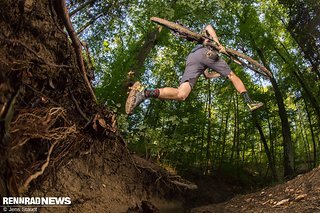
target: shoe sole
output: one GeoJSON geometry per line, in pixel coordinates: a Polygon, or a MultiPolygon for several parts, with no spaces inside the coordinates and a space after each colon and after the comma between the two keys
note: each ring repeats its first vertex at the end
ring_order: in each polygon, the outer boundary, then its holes
{"type": "Polygon", "coordinates": [[[264,107],[264,104],[261,105],[250,109],[251,112],[253,112],[264,107]]]}
{"type": "Polygon", "coordinates": [[[136,100],[136,94],[140,87],[141,87],[141,83],[139,82],[135,82],[131,88],[131,90],[130,91],[127,99],[126,102],[125,110],[128,115],[131,115],[133,112],[133,106],[136,100]]]}

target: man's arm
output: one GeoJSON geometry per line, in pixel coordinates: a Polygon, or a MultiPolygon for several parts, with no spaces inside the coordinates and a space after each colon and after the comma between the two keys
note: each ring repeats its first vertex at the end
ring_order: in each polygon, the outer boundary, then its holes
{"type": "Polygon", "coordinates": [[[226,52],[225,47],[222,45],[221,44],[219,41],[218,37],[213,27],[211,26],[213,25],[207,25],[206,28],[205,28],[208,33],[216,43],[220,49],[219,48],[219,52],[226,52]]]}
{"type": "Polygon", "coordinates": [[[220,77],[221,75],[217,72],[214,71],[209,73],[208,69],[209,71],[208,67],[204,72],[204,76],[208,79],[220,77]]]}
{"type": "Polygon", "coordinates": [[[219,46],[221,45],[219,41],[218,37],[213,27],[211,26],[213,25],[207,25],[206,28],[205,28],[208,33],[217,44],[219,46]]]}

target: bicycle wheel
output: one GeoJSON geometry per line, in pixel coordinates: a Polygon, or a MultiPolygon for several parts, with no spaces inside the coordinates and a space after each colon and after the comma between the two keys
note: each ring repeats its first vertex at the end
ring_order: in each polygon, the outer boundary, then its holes
{"type": "Polygon", "coordinates": [[[176,33],[190,41],[196,41],[200,43],[201,43],[204,41],[204,37],[201,35],[192,31],[189,29],[179,24],[172,22],[166,20],[161,18],[155,17],[151,17],[150,20],[154,22],[167,28],[176,33]]]}

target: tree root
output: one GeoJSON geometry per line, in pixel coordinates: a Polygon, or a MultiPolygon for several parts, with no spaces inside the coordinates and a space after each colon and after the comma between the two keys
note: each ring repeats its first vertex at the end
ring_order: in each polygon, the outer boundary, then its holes
{"type": "Polygon", "coordinates": [[[194,190],[198,188],[198,186],[194,184],[189,184],[180,182],[176,180],[171,180],[170,182],[178,186],[180,186],[184,188],[191,189],[189,190],[194,190]]]}
{"type": "MultiPolygon", "coordinates": [[[[178,187],[176,188],[180,188],[194,190],[198,188],[197,185],[194,184],[186,180],[185,180],[179,176],[175,175],[171,175],[171,174],[165,171],[158,171],[148,166],[136,165],[136,167],[147,171],[152,174],[154,174],[157,178],[155,182],[155,183],[160,181],[160,180],[166,185],[169,187],[169,185],[172,185],[178,187]]],[[[142,171],[140,170],[139,170],[140,172],[142,171]]]]}
{"type": "Polygon", "coordinates": [[[68,152],[73,144],[74,138],[77,137],[78,131],[75,124],[72,124],[67,117],[66,110],[61,107],[53,107],[49,108],[37,108],[32,111],[20,112],[16,118],[11,124],[11,129],[10,134],[13,139],[11,142],[9,151],[11,156],[16,156],[10,159],[10,164],[17,166],[15,170],[20,170],[21,177],[19,178],[18,188],[20,193],[25,192],[32,181],[44,174],[45,170],[49,167],[51,163],[58,159],[62,159],[66,154],[63,152],[68,152]],[[31,142],[35,142],[38,143],[39,151],[33,155],[31,159],[28,153],[24,153],[22,147],[31,142]],[[45,150],[48,143],[49,147],[45,159],[43,159],[43,154],[40,150],[45,150]],[[22,166],[21,162],[26,162],[22,166]],[[21,166],[25,167],[23,169],[19,167],[21,166]],[[28,124],[25,123],[27,120],[28,124]]]}
{"type": "Polygon", "coordinates": [[[97,103],[97,99],[94,93],[90,83],[87,77],[87,75],[82,54],[81,42],[77,36],[70,20],[70,17],[67,9],[65,0],[59,0],[55,2],[56,6],[57,13],[59,17],[62,21],[72,41],[72,44],[74,48],[77,57],[77,61],[79,66],[80,71],[82,72],[82,76],[86,85],[89,90],[92,97],[95,103],[97,103]]]}
{"type": "Polygon", "coordinates": [[[89,119],[81,109],[77,101],[74,97],[70,89],[69,91],[69,95],[70,93],[71,98],[73,101],[76,107],[76,108],[82,117],[83,117],[88,123],[89,119]]]}
{"type": "Polygon", "coordinates": [[[44,173],[45,169],[48,167],[50,159],[50,157],[54,147],[58,142],[59,141],[55,141],[51,146],[49,149],[47,157],[46,162],[41,166],[40,171],[35,172],[35,173],[28,177],[26,181],[23,183],[22,187],[19,187],[19,193],[23,193],[28,187],[31,181],[37,178],[44,173]]]}

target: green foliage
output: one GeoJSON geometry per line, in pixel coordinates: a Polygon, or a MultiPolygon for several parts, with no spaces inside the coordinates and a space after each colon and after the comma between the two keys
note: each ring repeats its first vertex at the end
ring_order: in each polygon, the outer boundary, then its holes
{"type": "MultiPolygon", "coordinates": [[[[83,39],[87,40],[93,53],[96,76],[96,92],[100,101],[118,113],[118,127],[128,142],[131,149],[141,154],[169,164],[179,169],[194,168],[209,172],[221,169],[250,167],[250,172],[265,175],[269,163],[258,131],[253,121],[252,116],[230,82],[222,78],[211,81],[211,94],[208,93],[208,81],[201,76],[191,94],[185,102],[154,100],[149,100],[136,110],[135,114],[129,117],[123,114],[123,104],[127,96],[124,84],[131,69],[137,67],[137,78],[149,87],[177,87],[185,66],[185,59],[194,44],[174,36],[167,30],[162,30],[153,42],[153,47],[142,62],[136,57],[149,35],[156,29],[154,24],[149,21],[150,17],[157,16],[173,21],[177,20],[198,33],[208,23],[214,25],[222,43],[226,46],[244,53],[269,67],[278,83],[284,99],[284,103],[288,114],[298,168],[313,161],[313,152],[319,155],[318,147],[313,147],[313,141],[319,141],[319,124],[315,106],[310,101],[313,97],[319,104],[319,80],[308,65],[308,61],[300,51],[299,46],[285,25],[289,21],[290,9],[274,0],[251,1],[247,0],[235,1],[194,1],[180,0],[176,1],[140,0],[138,1],[117,1],[104,17],[97,19],[93,25],[81,34],[83,39]]],[[[272,86],[268,80],[234,63],[230,63],[231,68],[242,79],[253,99],[265,102],[265,109],[256,113],[279,174],[283,166],[283,151],[281,121],[278,113],[279,109],[272,86]]],[[[73,19],[78,29],[94,15],[107,9],[104,0],[97,3],[84,13],[76,14],[73,19]]],[[[318,157],[315,163],[320,163],[318,157]]]]}

